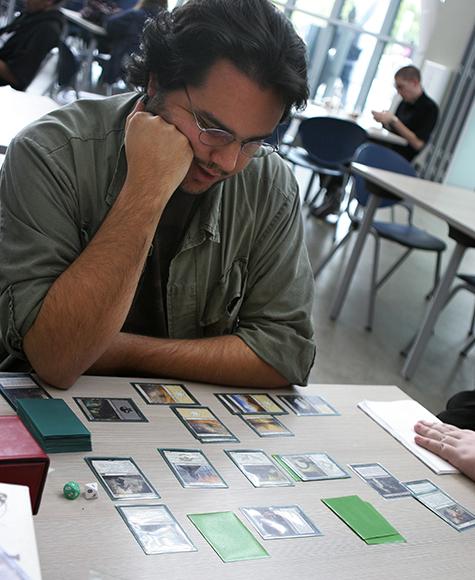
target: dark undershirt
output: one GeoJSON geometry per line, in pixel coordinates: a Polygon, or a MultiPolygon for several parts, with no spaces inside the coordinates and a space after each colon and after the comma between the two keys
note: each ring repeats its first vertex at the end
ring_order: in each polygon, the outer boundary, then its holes
{"type": "Polygon", "coordinates": [[[186,231],[202,197],[177,190],[170,199],[166,206],[159,223],[129,312],[122,328],[122,332],[161,338],[168,338],[167,303],[167,287],[170,263],[176,254],[186,231]]]}

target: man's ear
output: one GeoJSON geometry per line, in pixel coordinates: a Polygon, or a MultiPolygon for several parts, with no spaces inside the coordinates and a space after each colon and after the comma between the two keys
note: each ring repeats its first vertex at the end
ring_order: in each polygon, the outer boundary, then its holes
{"type": "Polygon", "coordinates": [[[155,73],[150,73],[146,91],[149,98],[151,98],[156,94],[157,90],[157,84],[156,77],[155,73]]]}

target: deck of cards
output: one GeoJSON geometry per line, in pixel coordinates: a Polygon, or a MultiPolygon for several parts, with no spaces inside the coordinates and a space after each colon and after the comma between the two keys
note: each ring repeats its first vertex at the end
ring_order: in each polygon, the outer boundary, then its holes
{"type": "Polygon", "coordinates": [[[158,450],[169,467],[184,488],[227,488],[228,486],[201,450],[193,449],[167,449],[163,448],[158,450]]]}
{"type": "Polygon", "coordinates": [[[142,397],[147,404],[156,405],[199,405],[199,403],[183,384],[167,383],[139,382],[131,382],[132,385],[142,397]]]}
{"type": "Polygon", "coordinates": [[[296,505],[285,505],[283,506],[247,507],[240,508],[241,511],[255,528],[263,539],[294,538],[323,535],[303,511],[296,505]]]}
{"type": "Polygon", "coordinates": [[[350,464],[349,467],[362,479],[383,497],[389,499],[411,496],[411,492],[397,479],[379,463],[362,463],[358,464],[350,464]]]}
{"type": "Polygon", "coordinates": [[[263,393],[257,394],[227,393],[216,393],[215,395],[231,413],[240,415],[243,414],[266,414],[277,415],[288,414],[288,412],[283,408],[271,397],[267,394],[263,393]]]}
{"type": "Polygon", "coordinates": [[[85,415],[89,421],[106,422],[149,422],[131,398],[72,397],[85,415]]]}
{"type": "Polygon", "coordinates": [[[217,417],[209,408],[203,406],[197,407],[177,406],[172,407],[173,411],[194,437],[203,443],[232,442],[240,442],[237,438],[217,417]]]}
{"type": "Polygon", "coordinates": [[[249,450],[225,450],[225,452],[240,470],[255,487],[269,487],[290,486],[294,485],[292,481],[272,460],[264,451],[255,449],[249,450]]]}
{"type": "Polygon", "coordinates": [[[304,395],[278,395],[281,400],[297,415],[302,416],[324,416],[339,415],[340,413],[324,399],[320,396],[304,395]]]}
{"type": "Polygon", "coordinates": [[[295,480],[300,481],[310,481],[349,478],[349,473],[339,465],[326,453],[303,453],[297,454],[274,455],[275,460],[286,469],[295,480]]]}

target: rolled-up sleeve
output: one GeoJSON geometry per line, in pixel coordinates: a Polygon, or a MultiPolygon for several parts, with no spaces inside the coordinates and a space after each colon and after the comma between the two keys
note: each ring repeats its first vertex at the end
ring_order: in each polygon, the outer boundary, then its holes
{"type": "Polygon", "coordinates": [[[297,185],[294,178],[287,171],[285,191],[274,184],[269,194],[282,201],[273,215],[269,216],[256,238],[249,260],[247,290],[239,315],[239,324],[236,333],[254,352],[275,369],[291,383],[305,385],[315,357],[315,346],[313,333],[312,312],[314,293],[314,282],[305,242],[297,185]]]}
{"type": "Polygon", "coordinates": [[[58,276],[74,261],[81,251],[80,229],[77,225],[78,208],[72,185],[60,164],[55,162],[55,155],[48,152],[30,137],[20,135],[10,144],[0,175],[0,330],[3,344],[8,353],[20,358],[24,358],[22,343],[25,335],[34,322],[49,289],[58,276]]]}

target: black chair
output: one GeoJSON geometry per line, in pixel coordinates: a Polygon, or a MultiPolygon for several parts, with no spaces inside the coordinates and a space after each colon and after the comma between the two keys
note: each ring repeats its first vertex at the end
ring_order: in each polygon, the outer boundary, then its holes
{"type": "MultiPolygon", "coordinates": [[[[366,330],[372,330],[373,323],[376,293],[406,259],[414,249],[433,252],[436,254],[436,263],[433,288],[428,295],[429,297],[438,282],[440,275],[441,254],[446,248],[446,243],[412,224],[412,208],[407,204],[400,203],[398,198],[389,194],[388,197],[381,197],[379,208],[390,207],[397,204],[407,211],[407,224],[388,222],[374,221],[370,230],[375,242],[366,330]],[[385,273],[378,281],[378,266],[380,251],[380,238],[399,244],[407,249],[385,273]]],[[[416,176],[414,167],[400,155],[385,147],[373,144],[364,144],[359,148],[354,157],[354,161],[370,166],[414,177],[416,176]]],[[[324,258],[314,272],[315,280],[337,251],[349,238],[352,232],[358,228],[361,221],[362,208],[366,206],[373,186],[362,177],[355,174],[352,195],[357,203],[354,213],[348,212],[351,222],[349,231],[331,250],[328,255],[324,258]]],[[[378,194],[384,193],[379,189],[378,194]]]]}
{"type": "Polygon", "coordinates": [[[314,117],[301,122],[298,132],[299,137],[303,147],[292,148],[286,155],[286,159],[292,164],[309,169],[312,173],[304,198],[304,203],[308,202],[314,181],[317,173],[324,177],[318,191],[308,205],[312,206],[318,197],[326,188],[331,178],[343,178],[343,189],[348,175],[348,167],[357,148],[367,140],[367,132],[354,122],[332,117],[314,117]]]}

